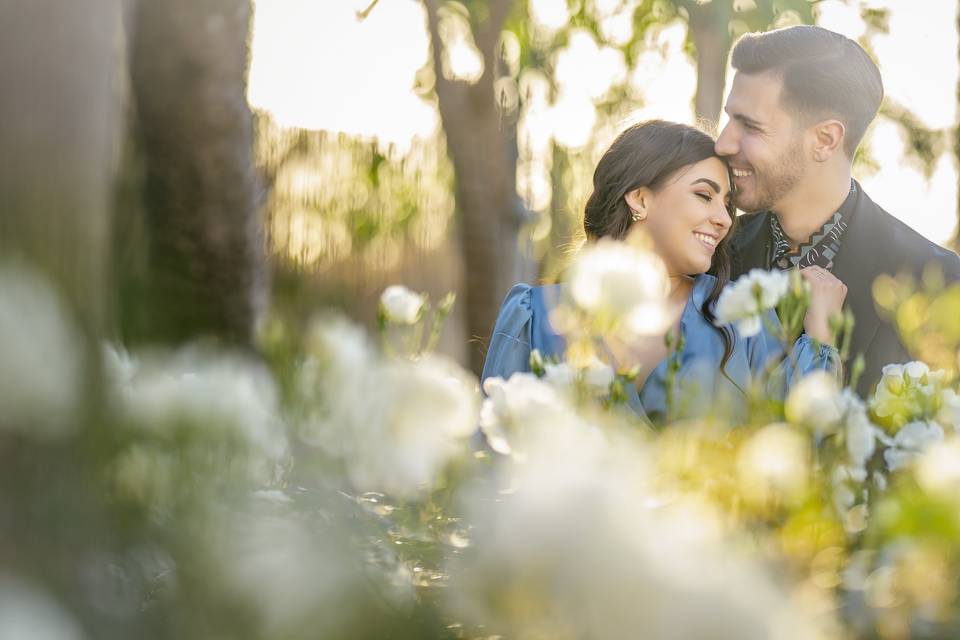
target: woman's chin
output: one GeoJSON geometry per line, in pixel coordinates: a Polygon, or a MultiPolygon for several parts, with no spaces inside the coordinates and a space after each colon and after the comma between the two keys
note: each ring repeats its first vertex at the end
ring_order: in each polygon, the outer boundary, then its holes
{"type": "Polygon", "coordinates": [[[712,265],[710,261],[703,261],[700,260],[696,261],[691,261],[687,268],[684,272],[692,276],[700,275],[709,271],[712,265]]]}

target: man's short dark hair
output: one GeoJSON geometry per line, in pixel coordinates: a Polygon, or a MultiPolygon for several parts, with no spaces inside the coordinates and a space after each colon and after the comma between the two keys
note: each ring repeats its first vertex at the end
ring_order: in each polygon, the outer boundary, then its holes
{"type": "Polygon", "coordinates": [[[845,129],[844,149],[848,157],[852,158],[868,126],[878,111],[883,95],[883,87],[879,69],[862,47],[851,39],[821,27],[804,25],[784,28],[763,33],[749,33],[740,38],[732,52],[731,63],[734,69],[745,74],[776,72],[783,81],[782,105],[798,114],[809,123],[821,118],[833,117],[843,122],[845,129]]]}

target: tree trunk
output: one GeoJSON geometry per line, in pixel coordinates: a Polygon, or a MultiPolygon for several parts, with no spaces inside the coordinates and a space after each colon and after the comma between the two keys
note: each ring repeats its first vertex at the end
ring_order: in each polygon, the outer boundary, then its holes
{"type": "Polygon", "coordinates": [[[456,178],[455,196],[464,255],[464,288],[462,299],[467,321],[469,365],[474,372],[481,373],[487,343],[501,302],[511,284],[524,275],[518,249],[518,233],[522,219],[522,206],[516,190],[516,168],[517,164],[515,119],[502,116],[495,99],[494,88],[497,75],[497,46],[501,29],[513,0],[493,0],[484,30],[474,36],[486,64],[482,77],[474,84],[444,78],[442,67],[443,48],[435,0],[424,0],[430,33],[439,109],[456,178]]]}
{"type": "Polygon", "coordinates": [[[176,344],[203,336],[214,336],[228,343],[252,344],[255,320],[267,294],[260,210],[262,194],[254,167],[252,117],[245,95],[250,9],[250,0],[144,0],[139,4],[132,35],[131,71],[145,171],[146,234],[149,247],[148,268],[147,323],[142,338],[176,344]]]}
{"type": "MultiPolygon", "coordinates": [[[[956,89],[956,124],[953,133],[953,146],[958,174],[958,183],[960,183],[960,78],[958,78],[956,89]]],[[[958,191],[956,211],[957,223],[957,228],[951,244],[954,251],[960,252],[960,184],[958,184],[958,191]]],[[[960,34],[960,1],[958,1],[957,6],[956,31],[960,34]]],[[[960,59],[960,43],[958,43],[958,59],[960,59]]]]}
{"type": "Polygon", "coordinates": [[[471,370],[479,374],[482,369],[488,340],[501,302],[508,289],[520,276],[518,233],[521,221],[516,190],[516,157],[511,154],[507,131],[503,129],[491,96],[480,95],[476,92],[466,101],[463,109],[446,110],[443,123],[456,176],[456,203],[459,216],[459,229],[465,258],[464,281],[464,304],[467,320],[467,333],[471,346],[468,350],[471,370]]]}
{"type": "Polygon", "coordinates": [[[695,111],[698,121],[707,131],[715,132],[723,105],[723,93],[725,88],[727,61],[732,43],[728,28],[728,17],[719,14],[724,13],[718,3],[710,3],[690,12],[689,27],[696,50],[697,84],[695,99],[695,111]]]}
{"type": "Polygon", "coordinates": [[[0,167],[0,256],[23,258],[46,273],[66,297],[89,335],[99,337],[105,326],[112,184],[116,165],[116,150],[122,131],[122,59],[119,0],[89,0],[82,2],[60,2],[53,0],[24,0],[5,4],[0,13],[0,141],[3,161],[0,167]]]}

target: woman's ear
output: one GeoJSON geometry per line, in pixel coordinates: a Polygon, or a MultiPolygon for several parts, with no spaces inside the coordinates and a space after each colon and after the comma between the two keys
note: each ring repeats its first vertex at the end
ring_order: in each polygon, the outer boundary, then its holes
{"type": "Polygon", "coordinates": [[[644,220],[647,216],[649,211],[649,205],[652,195],[647,187],[642,187],[625,193],[624,198],[631,212],[631,217],[632,221],[637,222],[644,220]]]}

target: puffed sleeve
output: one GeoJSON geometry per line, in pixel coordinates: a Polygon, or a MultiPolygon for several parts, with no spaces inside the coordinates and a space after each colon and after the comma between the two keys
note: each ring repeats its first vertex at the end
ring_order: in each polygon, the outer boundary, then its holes
{"type": "Polygon", "coordinates": [[[500,309],[490,340],[480,382],[490,377],[498,376],[507,379],[515,372],[526,372],[530,370],[531,339],[533,314],[532,309],[532,287],[525,284],[517,284],[508,293],[500,309]]]}
{"type": "Polygon", "coordinates": [[[755,377],[769,374],[767,390],[770,394],[780,398],[784,397],[791,386],[797,382],[805,375],[814,371],[823,370],[833,375],[839,385],[842,386],[842,365],[838,350],[833,346],[817,343],[806,334],[801,334],[794,343],[789,354],[783,358],[783,346],[771,331],[770,327],[779,328],[779,321],[774,312],[770,311],[764,324],[764,328],[757,335],[747,339],[747,343],[751,372],[755,377]]]}

